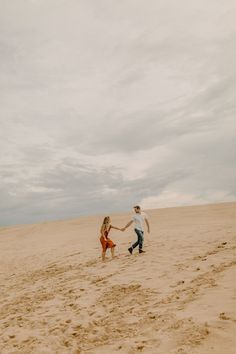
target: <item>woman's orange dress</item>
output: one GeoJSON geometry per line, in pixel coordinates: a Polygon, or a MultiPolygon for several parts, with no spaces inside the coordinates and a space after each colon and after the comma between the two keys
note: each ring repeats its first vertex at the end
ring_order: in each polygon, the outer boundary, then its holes
{"type": "Polygon", "coordinates": [[[105,236],[104,238],[103,234],[100,238],[100,241],[102,245],[103,251],[106,251],[108,247],[109,248],[112,248],[116,246],[110,238],[108,238],[109,230],[110,232],[111,226],[107,232],[107,230],[104,232],[105,236]]]}

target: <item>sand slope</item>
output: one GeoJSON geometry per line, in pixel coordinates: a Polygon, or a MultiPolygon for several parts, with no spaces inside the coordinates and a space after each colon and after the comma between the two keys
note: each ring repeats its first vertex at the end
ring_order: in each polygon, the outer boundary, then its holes
{"type": "MultiPolygon", "coordinates": [[[[126,249],[135,238],[132,227],[123,233],[112,230],[111,238],[117,243],[117,258],[103,263],[100,259],[100,248],[98,233],[102,217],[89,217],[73,220],[7,228],[0,228],[0,354],[27,353],[43,354],[86,353],[90,354],[105,353],[147,353],[204,354],[208,353],[221,354],[235,354],[236,338],[236,202],[211,205],[154,210],[148,211],[151,225],[151,235],[146,234],[145,245],[146,254],[140,255],[136,252],[130,257],[126,249]]],[[[122,227],[130,218],[130,214],[111,216],[113,225],[122,227]]]]}

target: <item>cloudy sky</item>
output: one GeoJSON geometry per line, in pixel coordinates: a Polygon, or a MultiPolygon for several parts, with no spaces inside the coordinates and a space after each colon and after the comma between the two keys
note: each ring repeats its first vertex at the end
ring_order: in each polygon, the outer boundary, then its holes
{"type": "Polygon", "coordinates": [[[8,225],[70,218],[91,214],[106,214],[130,210],[133,205],[139,203],[145,208],[176,206],[228,201],[236,200],[236,108],[236,4],[235,0],[66,0],[0,0],[0,225],[8,225]]]}

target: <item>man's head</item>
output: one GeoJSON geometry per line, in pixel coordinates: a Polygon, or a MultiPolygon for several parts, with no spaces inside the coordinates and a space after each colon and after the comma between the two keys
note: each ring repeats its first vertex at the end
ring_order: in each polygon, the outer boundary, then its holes
{"type": "Polygon", "coordinates": [[[140,213],[141,211],[141,207],[137,205],[133,207],[135,208],[134,209],[135,213],[140,213]]]}

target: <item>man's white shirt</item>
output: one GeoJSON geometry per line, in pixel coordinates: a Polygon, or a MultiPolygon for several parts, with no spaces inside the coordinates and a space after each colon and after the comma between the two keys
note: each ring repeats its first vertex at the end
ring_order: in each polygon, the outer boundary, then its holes
{"type": "Polygon", "coordinates": [[[132,218],[132,219],[134,222],[134,228],[139,230],[144,231],[144,223],[145,219],[148,219],[148,217],[146,213],[142,212],[140,213],[135,213],[132,218]]]}

